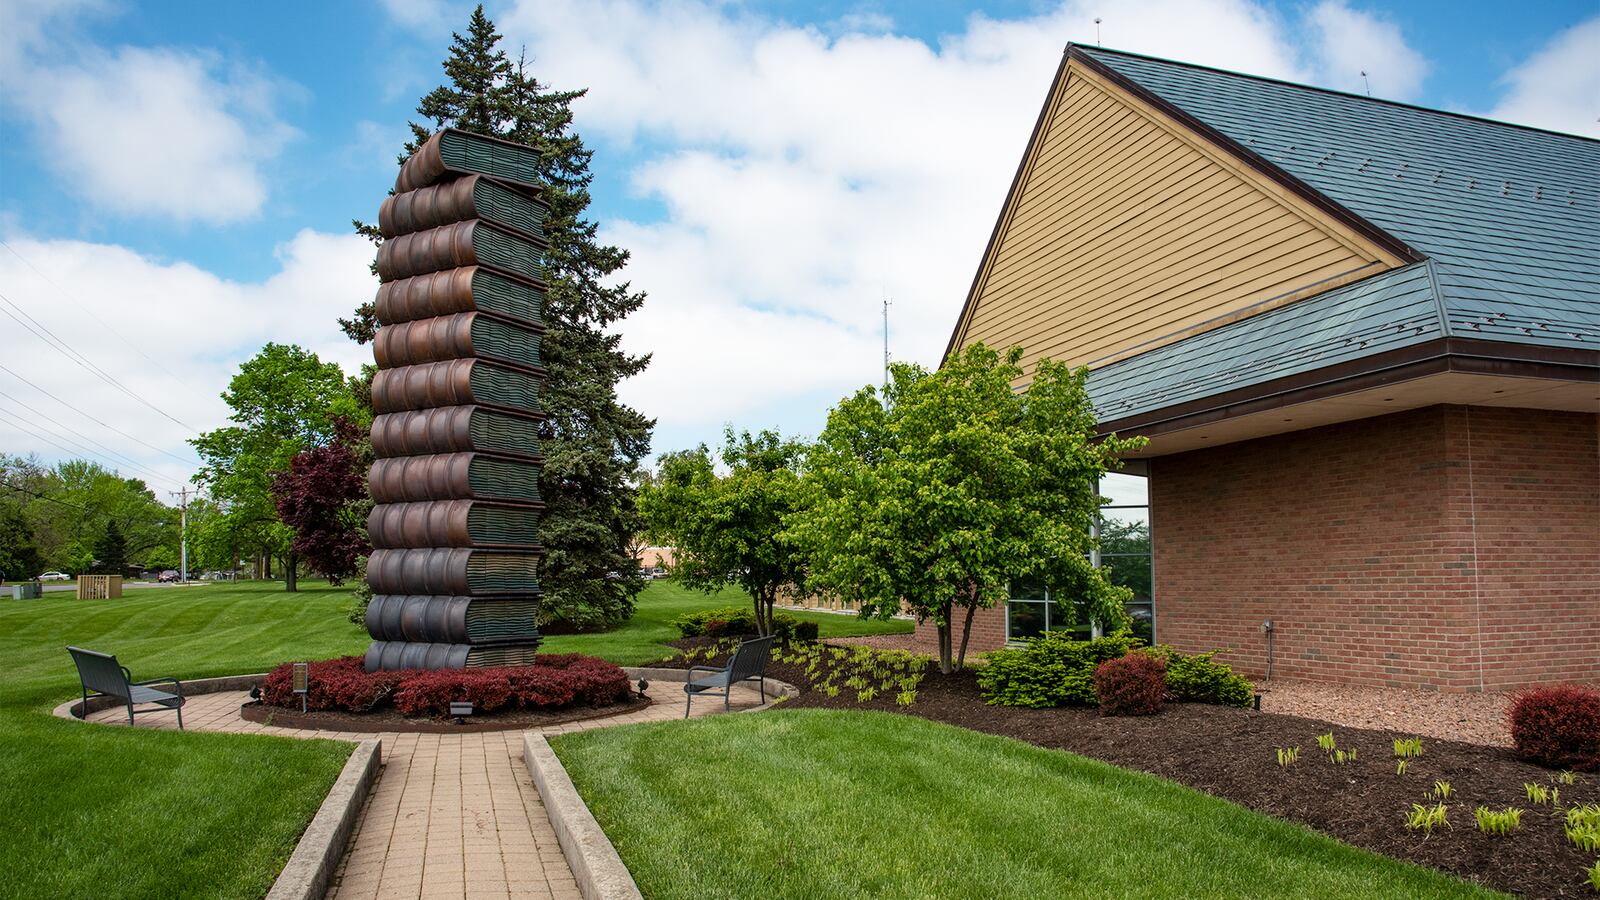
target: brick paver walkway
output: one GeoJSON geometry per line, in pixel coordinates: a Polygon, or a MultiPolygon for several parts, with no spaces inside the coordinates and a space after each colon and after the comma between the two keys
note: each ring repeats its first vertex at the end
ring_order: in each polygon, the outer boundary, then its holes
{"type": "MultiPolygon", "coordinates": [[[[358,741],[373,738],[382,740],[382,773],[373,788],[328,897],[341,898],[580,898],[580,893],[522,758],[522,731],[485,732],[461,735],[329,732],[272,727],[241,720],[238,708],[249,699],[243,691],[196,695],[183,708],[186,729],[358,741]]],[[[547,734],[678,718],[683,714],[681,689],[665,682],[651,692],[657,702],[635,713],[542,729],[547,734]]],[[[737,709],[754,707],[761,701],[755,688],[735,688],[733,706],[737,709]]],[[[112,709],[92,714],[89,721],[126,725],[125,709],[112,709]]],[[[176,728],[174,716],[140,717],[137,727],[176,728]]],[[[723,711],[720,697],[695,702],[695,717],[723,711]]]]}

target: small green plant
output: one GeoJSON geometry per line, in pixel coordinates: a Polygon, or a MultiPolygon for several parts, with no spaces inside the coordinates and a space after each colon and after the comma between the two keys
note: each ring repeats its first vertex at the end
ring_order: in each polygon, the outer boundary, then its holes
{"type": "Polygon", "coordinates": [[[1575,772],[1569,770],[1565,770],[1558,773],[1554,776],[1554,780],[1560,785],[1571,786],[1578,784],[1581,779],[1575,772]]]}
{"type": "Polygon", "coordinates": [[[1508,806],[1504,811],[1496,811],[1480,805],[1475,809],[1475,816],[1479,830],[1486,834],[1503,836],[1520,827],[1520,819],[1522,810],[1508,806]]]}
{"type": "Polygon", "coordinates": [[[1332,732],[1315,737],[1316,741],[1320,749],[1331,755],[1336,749],[1336,741],[1332,732]]]}
{"type": "Polygon", "coordinates": [[[1411,812],[1407,817],[1407,827],[1411,830],[1423,830],[1426,836],[1430,836],[1433,829],[1440,826],[1449,827],[1447,808],[1445,804],[1441,802],[1430,806],[1414,803],[1411,812]]]}
{"type": "Polygon", "coordinates": [[[1525,783],[1525,792],[1528,800],[1537,805],[1548,805],[1550,801],[1550,789],[1544,785],[1533,783],[1525,783]]]}
{"type": "Polygon", "coordinates": [[[1447,800],[1453,795],[1454,791],[1452,785],[1447,781],[1439,780],[1434,782],[1434,787],[1431,796],[1435,799],[1442,802],[1447,800]]]}
{"type": "Polygon", "coordinates": [[[915,703],[917,694],[916,690],[905,690],[899,692],[896,697],[896,704],[908,707],[915,703]]]}
{"type": "Polygon", "coordinates": [[[1408,760],[1404,759],[1397,760],[1396,772],[1397,776],[1403,776],[1407,770],[1408,760]]]}
{"type": "Polygon", "coordinates": [[[1357,759],[1357,752],[1354,748],[1348,751],[1344,750],[1334,750],[1330,755],[1330,761],[1337,765],[1344,765],[1357,759]]]}
{"type": "Polygon", "coordinates": [[[867,687],[858,691],[857,696],[857,701],[861,703],[869,702],[875,698],[877,694],[877,690],[871,687],[867,687]]]}
{"type": "Polygon", "coordinates": [[[1405,760],[1420,757],[1424,751],[1421,739],[1416,737],[1410,738],[1398,738],[1393,741],[1394,754],[1398,758],[1405,760]]]}
{"type": "Polygon", "coordinates": [[[1287,770],[1290,767],[1296,765],[1298,761],[1300,748],[1296,746],[1285,748],[1278,748],[1276,752],[1277,756],[1277,763],[1281,769],[1287,770]]]}
{"type": "Polygon", "coordinates": [[[1565,832],[1568,838],[1578,849],[1591,852],[1600,852],[1600,804],[1586,804],[1570,806],[1565,815],[1565,832]]]}
{"type": "Polygon", "coordinates": [[[1596,864],[1585,871],[1588,883],[1596,892],[1600,892],[1600,860],[1597,860],[1596,864]]]}

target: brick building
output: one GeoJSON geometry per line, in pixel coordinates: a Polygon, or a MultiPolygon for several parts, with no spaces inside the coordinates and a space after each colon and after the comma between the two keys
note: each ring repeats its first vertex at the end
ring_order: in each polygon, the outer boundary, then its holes
{"type": "MultiPolygon", "coordinates": [[[[1234,665],[1254,675],[1273,675],[1456,691],[1491,690],[1544,681],[1600,678],[1600,141],[1106,50],[1070,46],[1065,54],[951,339],[951,350],[978,340],[1090,367],[1090,391],[1105,432],[1146,435],[1150,446],[1103,485],[1102,562],[1135,591],[1138,626],[1156,641],[1187,650],[1230,648],[1234,665]]],[[[981,651],[1070,622],[1059,599],[1018,583],[1007,606],[980,614],[971,645],[981,651]]]]}

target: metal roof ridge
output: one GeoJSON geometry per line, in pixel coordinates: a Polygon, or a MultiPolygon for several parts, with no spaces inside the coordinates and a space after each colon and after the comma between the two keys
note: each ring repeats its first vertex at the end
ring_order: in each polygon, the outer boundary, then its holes
{"type": "Polygon", "coordinates": [[[1453,336],[1443,287],[1438,278],[1434,260],[1431,256],[1423,261],[1433,294],[1435,310],[1438,319],[1441,335],[1447,339],[1453,336]]]}
{"type": "Polygon", "coordinates": [[[1271,77],[1127,51],[1069,42],[1064,52],[1076,49],[1083,52],[1105,54],[1198,70],[1362,101],[1382,104],[1399,108],[1435,114],[1491,125],[1511,128],[1596,144],[1600,144],[1600,139],[1576,134],[1411,103],[1366,95],[1271,77]]]}

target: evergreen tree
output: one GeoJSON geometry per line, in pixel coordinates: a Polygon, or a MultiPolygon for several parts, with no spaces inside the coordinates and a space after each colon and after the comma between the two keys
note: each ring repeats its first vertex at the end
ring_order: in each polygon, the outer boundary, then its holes
{"type": "MultiPolygon", "coordinates": [[[[546,505],[539,534],[546,552],[539,579],[545,594],[541,620],[580,627],[611,625],[628,618],[643,581],[627,548],[639,525],[631,476],[648,450],[653,421],[618,401],[615,385],[648,366],[649,356],[629,356],[609,328],[640,307],[645,297],[626,282],[608,286],[604,281],[628,262],[627,251],[597,242],[597,225],[584,217],[590,198],[590,152],[572,129],[571,103],[586,92],[551,90],[531,75],[524,55],[513,64],[499,45],[502,38],[480,6],[472,13],[466,35],[455,34],[444,68],[448,82],[425,95],[417,109],[428,123],[411,123],[413,134],[406,156],[440,128],[453,127],[520,142],[539,151],[543,202],[551,208],[547,223],[545,326],[541,356],[548,373],[541,399],[547,417],[540,427],[540,450],[546,456],[540,491],[546,505]]],[[[377,326],[370,301],[339,324],[351,338],[363,343],[371,340],[377,326]]],[[[357,230],[377,242],[376,230],[358,221],[357,230]]]]}
{"type": "Polygon", "coordinates": [[[126,568],[126,540],[116,523],[113,519],[107,525],[100,539],[95,545],[96,569],[97,574],[122,574],[126,568]]]}

